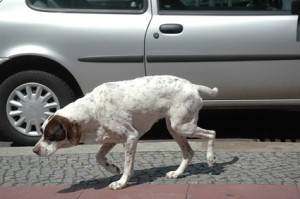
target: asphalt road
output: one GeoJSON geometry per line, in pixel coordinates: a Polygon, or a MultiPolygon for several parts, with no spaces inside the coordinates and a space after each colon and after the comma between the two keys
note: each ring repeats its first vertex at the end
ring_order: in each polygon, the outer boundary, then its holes
{"type": "MultiPolygon", "coordinates": [[[[234,110],[230,109],[226,110],[214,110],[202,109],[199,115],[198,125],[203,128],[216,130],[217,134],[217,138],[226,138],[251,139],[263,141],[284,141],[291,142],[300,141],[300,126],[299,124],[300,112],[279,110],[234,110]]],[[[171,137],[167,131],[165,126],[165,122],[162,120],[153,126],[152,130],[141,138],[144,140],[162,140],[171,139],[171,137]]],[[[7,139],[0,134],[0,147],[5,147],[10,146],[15,147],[19,145],[7,139]]]]}

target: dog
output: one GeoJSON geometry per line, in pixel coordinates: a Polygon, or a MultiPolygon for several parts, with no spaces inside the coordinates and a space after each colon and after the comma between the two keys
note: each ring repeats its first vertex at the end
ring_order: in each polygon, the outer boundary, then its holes
{"type": "Polygon", "coordinates": [[[58,110],[45,121],[42,126],[42,136],[33,149],[33,152],[40,156],[49,156],[61,148],[65,148],[78,145],[88,133],[93,133],[97,142],[102,145],[96,157],[98,163],[113,174],[120,174],[120,169],[113,164],[110,164],[105,156],[118,143],[123,143],[125,150],[125,157],[124,170],[123,174],[119,180],[110,184],[107,188],[115,190],[124,188],[134,172],[133,168],[135,155],[138,141],[141,136],[151,129],[152,125],[160,119],[165,118],[168,130],[178,144],[182,151],[183,159],[177,170],[168,172],[166,178],[176,178],[182,174],[188,165],[192,158],[194,153],[187,140],[187,137],[200,138],[204,138],[208,139],[208,147],[206,156],[208,165],[212,167],[215,163],[214,152],[214,142],[216,135],[215,131],[203,129],[197,126],[198,114],[203,104],[200,94],[204,94],[213,97],[219,93],[216,87],[212,89],[205,86],[193,84],[187,80],[173,76],[163,75],[165,76],[147,76],[131,80],[105,83],[97,87],[90,93],[63,108],[58,110]]]}

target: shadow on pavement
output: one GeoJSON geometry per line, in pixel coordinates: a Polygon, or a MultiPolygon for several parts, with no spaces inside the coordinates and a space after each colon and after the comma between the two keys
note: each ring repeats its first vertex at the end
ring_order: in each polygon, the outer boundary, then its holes
{"type": "MultiPolygon", "coordinates": [[[[129,180],[127,188],[135,185],[149,183],[158,179],[159,178],[164,177],[167,172],[178,169],[178,165],[176,166],[159,167],[141,170],[136,170],[134,176],[129,180]]],[[[183,175],[179,177],[181,178],[187,177],[193,175],[209,174],[214,175],[219,175],[224,172],[227,165],[232,165],[239,161],[239,158],[235,156],[232,160],[228,162],[218,163],[213,167],[208,167],[206,163],[202,163],[190,164],[183,175]]],[[[106,178],[96,179],[85,181],[79,182],[81,183],[71,185],[69,188],[58,191],[58,193],[70,193],[75,192],[80,190],[93,188],[93,189],[97,190],[105,188],[112,182],[116,181],[120,179],[121,175],[119,175],[106,178]]]]}

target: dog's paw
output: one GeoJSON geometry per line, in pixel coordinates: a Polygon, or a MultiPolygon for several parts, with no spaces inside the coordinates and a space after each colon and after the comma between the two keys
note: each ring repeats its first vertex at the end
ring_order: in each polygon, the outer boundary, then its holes
{"type": "Polygon", "coordinates": [[[167,173],[166,176],[167,178],[171,179],[175,179],[179,177],[179,175],[180,174],[176,173],[176,171],[171,171],[167,173]]]}
{"type": "Polygon", "coordinates": [[[114,182],[113,182],[107,187],[111,190],[119,190],[125,187],[127,185],[122,183],[121,183],[118,181],[114,182]]]}
{"type": "Polygon", "coordinates": [[[212,158],[208,158],[207,161],[208,167],[212,167],[216,164],[216,160],[215,157],[210,157],[212,158]]]}

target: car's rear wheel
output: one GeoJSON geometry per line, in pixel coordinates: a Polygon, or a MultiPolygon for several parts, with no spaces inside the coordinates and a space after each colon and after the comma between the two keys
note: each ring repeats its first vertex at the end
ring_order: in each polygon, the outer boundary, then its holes
{"type": "Polygon", "coordinates": [[[46,72],[32,70],[30,71],[25,71],[14,74],[5,80],[0,87],[0,131],[12,140],[12,141],[22,145],[34,145],[41,136],[40,128],[45,119],[55,112],[57,110],[63,107],[69,103],[75,100],[75,94],[65,81],[54,75],[46,72]]]}

